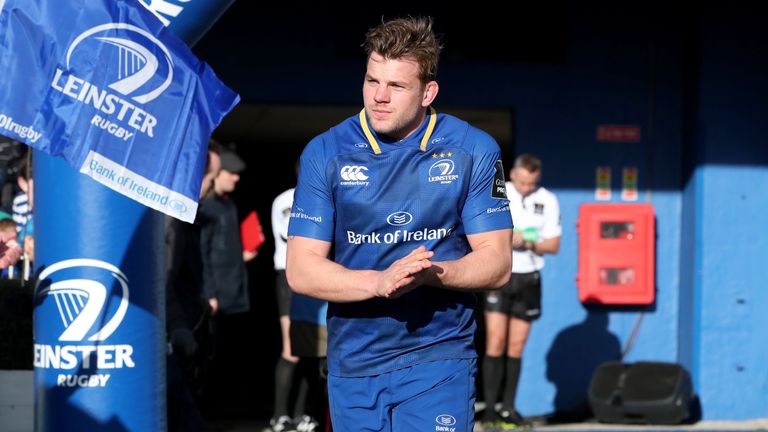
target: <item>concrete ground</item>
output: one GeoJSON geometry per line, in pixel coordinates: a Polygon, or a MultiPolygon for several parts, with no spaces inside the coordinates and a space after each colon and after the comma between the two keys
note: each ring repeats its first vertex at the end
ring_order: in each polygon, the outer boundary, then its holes
{"type": "MultiPolygon", "coordinates": [[[[33,388],[32,384],[33,376],[32,371],[0,371],[0,432],[31,432],[33,428],[33,388]]],[[[574,423],[546,424],[543,419],[532,419],[535,425],[532,431],[546,431],[550,432],[565,431],[591,431],[608,432],[612,431],[621,432],[634,431],[638,432],[693,431],[768,431],[768,419],[758,419],[746,421],[704,421],[689,425],[673,426],[625,425],[604,424],[589,421],[574,423]]],[[[244,419],[225,419],[206,422],[205,432],[262,432],[268,425],[268,420],[244,419]]]]}
{"type": "MultiPolygon", "coordinates": [[[[703,421],[691,425],[669,426],[635,425],[616,425],[590,422],[557,424],[558,425],[537,425],[530,431],[545,431],[549,432],[568,431],[626,432],[630,431],[641,432],[665,432],[694,431],[698,432],[711,431],[768,431],[768,418],[748,421],[703,421]]],[[[268,424],[264,421],[239,421],[227,420],[210,423],[206,425],[205,432],[261,432],[268,424]]]]}
{"type": "Polygon", "coordinates": [[[542,431],[599,431],[603,432],[614,431],[652,431],[657,432],[670,431],[751,431],[768,430],[768,419],[760,419],[749,421],[703,421],[691,425],[669,426],[635,425],[617,425],[598,423],[577,423],[553,425],[538,426],[533,430],[542,431]]]}

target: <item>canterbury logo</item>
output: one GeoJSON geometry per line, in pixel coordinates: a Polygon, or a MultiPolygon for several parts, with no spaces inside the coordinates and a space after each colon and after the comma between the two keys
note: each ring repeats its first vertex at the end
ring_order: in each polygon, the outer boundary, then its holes
{"type": "Polygon", "coordinates": [[[349,166],[343,166],[340,172],[342,179],[348,181],[363,181],[368,180],[369,177],[363,172],[368,170],[368,168],[364,166],[349,166]]]}
{"type": "Polygon", "coordinates": [[[83,341],[89,333],[94,333],[86,340],[93,341],[102,341],[109,337],[118,327],[125,316],[129,303],[129,294],[127,278],[120,269],[113,265],[103,261],[91,259],[72,259],[56,263],[46,268],[40,275],[36,288],[36,292],[42,283],[49,284],[37,293],[42,296],[53,296],[65,329],[59,338],[60,341],[83,341]],[[55,273],[72,268],[66,275],[76,274],[87,268],[94,268],[107,270],[120,286],[120,302],[114,315],[102,326],[93,332],[97,322],[105,313],[105,306],[108,295],[108,289],[104,284],[96,280],[87,278],[72,278],[61,280],[56,280],[55,273]]]}
{"type": "Polygon", "coordinates": [[[79,35],[72,43],[68,49],[66,58],[67,68],[71,69],[70,63],[73,54],[78,46],[89,38],[92,38],[117,48],[117,54],[112,56],[114,63],[110,70],[115,70],[117,75],[109,87],[125,96],[131,96],[134,101],[144,104],[149,102],[160,96],[171,83],[173,78],[173,63],[170,53],[164,45],[152,35],[139,27],[123,23],[110,23],[93,27],[79,35]],[[166,66],[163,73],[167,75],[164,80],[149,88],[145,88],[151,79],[157,75],[160,68],[160,62],[153,52],[162,52],[166,66]],[[115,33],[120,30],[122,34],[129,34],[153,46],[147,47],[134,40],[123,37],[108,36],[104,35],[109,32],[115,33]],[[132,95],[137,92],[141,94],[132,95]],[[143,87],[144,91],[140,92],[143,87]]]}

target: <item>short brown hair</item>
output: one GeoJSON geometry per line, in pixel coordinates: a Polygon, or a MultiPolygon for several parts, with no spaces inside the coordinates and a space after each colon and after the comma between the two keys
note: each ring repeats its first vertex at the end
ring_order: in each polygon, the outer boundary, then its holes
{"type": "Polygon", "coordinates": [[[531,154],[522,154],[516,158],[514,164],[513,169],[523,168],[532,173],[540,172],[542,165],[541,160],[537,157],[531,154]]]}
{"type": "Polygon", "coordinates": [[[439,56],[442,47],[432,29],[433,21],[431,17],[408,17],[395,19],[385,22],[367,32],[363,46],[368,58],[375,52],[387,59],[400,59],[406,57],[411,57],[415,58],[420,68],[420,78],[423,84],[436,79],[439,56]]]}
{"type": "Polygon", "coordinates": [[[9,218],[3,218],[5,219],[0,219],[0,233],[16,232],[17,230],[17,224],[13,219],[9,218]]]}

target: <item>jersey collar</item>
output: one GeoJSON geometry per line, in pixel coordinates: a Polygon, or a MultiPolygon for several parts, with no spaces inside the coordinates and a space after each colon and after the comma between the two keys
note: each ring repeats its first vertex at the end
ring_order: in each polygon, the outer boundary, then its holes
{"type": "MultiPolygon", "coordinates": [[[[375,154],[381,154],[381,150],[378,142],[371,131],[367,123],[367,120],[364,107],[359,114],[359,120],[364,133],[375,154]]],[[[424,152],[426,151],[427,144],[434,130],[437,118],[436,110],[430,106],[429,109],[429,114],[428,125],[420,143],[420,150],[424,152]]]]}

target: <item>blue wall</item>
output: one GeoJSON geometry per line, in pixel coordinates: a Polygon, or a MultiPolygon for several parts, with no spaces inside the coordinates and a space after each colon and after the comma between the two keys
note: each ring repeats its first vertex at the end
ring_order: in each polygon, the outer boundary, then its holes
{"type": "MultiPolygon", "coordinates": [[[[570,10],[567,17],[565,57],[561,62],[535,64],[443,62],[439,74],[441,89],[436,106],[508,107],[515,112],[515,150],[539,154],[545,163],[543,184],[557,194],[561,205],[564,230],[560,254],[548,258],[544,272],[543,317],[535,325],[526,351],[517,408],[526,416],[582,408],[591,373],[602,361],[616,359],[629,347],[625,361],[650,360],[680,362],[691,371],[705,419],[746,419],[768,417],[768,343],[766,339],[768,294],[763,268],[768,264],[768,236],[762,226],[768,221],[768,133],[763,125],[768,117],[768,38],[762,22],[746,13],[728,18],[719,12],[704,11],[709,18],[672,17],[664,20],[630,13],[598,16],[570,10]],[[586,307],[579,303],[574,280],[577,268],[576,220],[580,204],[594,201],[595,167],[610,166],[613,172],[613,202],[619,202],[621,167],[631,166],[639,168],[640,202],[652,202],[657,218],[656,302],[648,307],[586,307]],[[642,127],[642,142],[625,144],[596,142],[596,127],[600,124],[630,124],[642,127]],[[628,342],[636,324],[638,331],[633,345],[628,342]]],[[[241,43],[242,35],[230,29],[216,45],[199,47],[201,56],[212,64],[222,78],[252,103],[359,105],[364,61],[334,59],[333,41],[323,37],[323,20],[306,20],[287,38],[260,36],[248,41],[250,55],[234,56],[213,47],[241,43]]]]}
{"type": "Polygon", "coordinates": [[[763,312],[768,302],[765,268],[768,261],[768,238],[763,227],[768,218],[768,134],[764,125],[768,110],[768,60],[765,29],[760,30],[758,17],[739,20],[727,15],[716,19],[701,20],[701,40],[698,45],[699,72],[696,80],[698,103],[690,114],[693,131],[689,138],[695,149],[692,156],[696,161],[684,190],[685,203],[694,207],[684,214],[684,223],[689,225],[682,242],[693,252],[685,260],[683,278],[693,288],[689,296],[694,306],[686,317],[694,337],[689,357],[694,365],[696,386],[704,402],[705,417],[745,419],[767,416],[768,408],[768,343],[766,339],[768,315],[763,312]]]}
{"type": "Polygon", "coordinates": [[[641,23],[627,23],[624,28],[602,29],[607,33],[595,35],[589,26],[571,29],[568,64],[550,72],[552,79],[542,79],[542,74],[534,73],[516,78],[519,87],[501,96],[513,105],[517,114],[518,152],[537,152],[545,162],[544,183],[559,196],[564,230],[560,255],[548,258],[544,273],[543,318],[535,324],[524,358],[524,369],[518,400],[519,409],[526,414],[542,414],[554,411],[575,411],[584,407],[587,386],[594,370],[602,361],[619,359],[623,348],[629,348],[625,361],[651,360],[678,361],[677,314],[679,295],[681,209],[682,203],[679,191],[682,144],[682,39],[674,33],[650,34],[641,23]],[[585,307],[578,302],[574,277],[577,271],[578,241],[575,228],[579,205],[594,201],[595,167],[604,165],[612,168],[613,202],[620,202],[620,175],[622,167],[633,166],[639,168],[640,201],[654,204],[657,220],[657,252],[656,303],[648,308],[585,307]],[[597,124],[634,124],[642,127],[642,142],[625,144],[597,142],[595,137],[597,124]],[[642,320],[633,346],[629,347],[629,338],[638,319],[642,320]]]}

